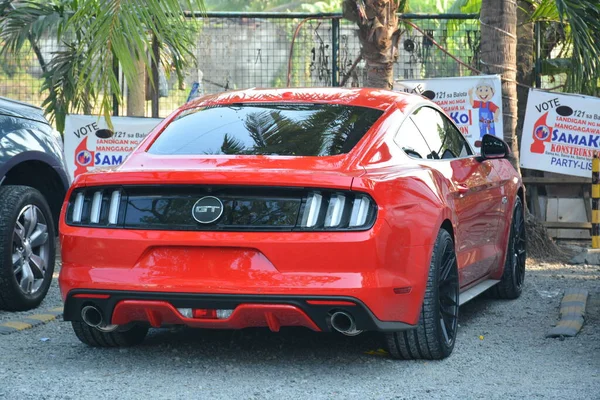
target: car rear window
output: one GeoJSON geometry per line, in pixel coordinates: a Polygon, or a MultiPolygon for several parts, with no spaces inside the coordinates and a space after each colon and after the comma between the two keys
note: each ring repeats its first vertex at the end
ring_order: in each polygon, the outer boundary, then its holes
{"type": "Polygon", "coordinates": [[[196,108],[184,112],[176,119],[170,123],[149,149],[149,153],[163,155],[270,155],[293,156],[327,156],[349,152],[384,112],[380,110],[354,106],[323,104],[249,104],[245,103],[214,107],[196,108]]]}

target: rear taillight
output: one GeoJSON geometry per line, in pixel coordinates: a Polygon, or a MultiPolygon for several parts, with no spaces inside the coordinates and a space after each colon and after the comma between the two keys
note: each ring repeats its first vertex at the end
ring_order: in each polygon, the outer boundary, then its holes
{"type": "Polygon", "coordinates": [[[318,221],[322,203],[323,197],[321,194],[316,193],[312,193],[307,196],[306,205],[305,203],[304,212],[302,218],[301,227],[312,228],[316,226],[318,221]]]}
{"type": "Polygon", "coordinates": [[[345,196],[339,194],[331,195],[329,202],[324,222],[324,227],[335,227],[340,225],[343,213],[345,206],[346,200],[345,196]]]}
{"type": "Polygon", "coordinates": [[[83,213],[84,195],[81,191],[75,195],[75,201],[71,211],[71,218],[70,218],[72,222],[77,223],[81,222],[82,215],[83,213]]]}
{"type": "Polygon", "coordinates": [[[370,228],[374,222],[376,214],[376,206],[374,202],[368,195],[351,192],[333,193],[329,192],[312,192],[307,195],[306,200],[302,207],[301,212],[299,228],[303,230],[362,230],[370,228]]]}
{"type": "Polygon", "coordinates": [[[69,202],[66,219],[68,224],[79,225],[92,225],[99,226],[116,225],[118,222],[119,213],[121,206],[121,189],[102,188],[100,189],[79,190],[73,193],[69,202]]]}
{"type": "Polygon", "coordinates": [[[121,197],[121,192],[118,190],[112,191],[109,209],[108,220],[108,224],[111,225],[117,224],[118,219],[118,215],[121,197]]]}
{"type": "Polygon", "coordinates": [[[377,213],[377,206],[372,198],[365,193],[327,189],[285,188],[262,187],[258,188],[217,188],[189,186],[164,186],[87,187],[75,189],[69,199],[66,215],[66,224],[79,226],[154,230],[184,230],[197,231],[216,230],[239,231],[357,231],[370,229],[374,224],[377,213]],[[198,201],[207,196],[218,198],[221,209],[221,217],[212,222],[203,223],[194,218],[192,211],[198,201]]]}

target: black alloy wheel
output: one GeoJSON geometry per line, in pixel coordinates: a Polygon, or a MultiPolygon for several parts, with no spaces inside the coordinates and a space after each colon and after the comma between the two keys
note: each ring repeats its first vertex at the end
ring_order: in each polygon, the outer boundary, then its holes
{"type": "Polygon", "coordinates": [[[523,208],[519,199],[519,206],[515,210],[515,214],[513,220],[513,230],[511,239],[512,243],[512,250],[510,255],[512,258],[512,264],[515,270],[515,284],[521,289],[525,279],[526,257],[526,234],[523,208]]]}
{"type": "Polygon", "coordinates": [[[445,247],[442,259],[442,265],[438,285],[439,316],[440,324],[446,346],[453,346],[455,341],[458,322],[459,300],[459,288],[456,256],[454,251],[453,242],[445,242],[445,247]]]}
{"type": "Polygon", "coordinates": [[[55,257],[55,245],[56,241],[53,218],[46,200],[39,191],[33,188],[24,186],[11,185],[0,187],[0,309],[12,311],[19,311],[28,310],[36,307],[41,303],[49,289],[54,271],[55,257]]]}
{"type": "Polygon", "coordinates": [[[522,292],[525,277],[526,261],[526,231],[523,207],[521,199],[517,196],[513,209],[513,217],[512,219],[503,274],[499,283],[490,289],[490,294],[494,297],[502,299],[515,299],[519,297],[522,292]]]}
{"type": "Polygon", "coordinates": [[[411,330],[387,333],[385,337],[388,351],[393,358],[402,359],[442,359],[449,356],[454,348],[458,325],[459,303],[459,286],[457,262],[453,239],[448,231],[441,229],[437,237],[434,247],[430,265],[425,295],[417,327],[411,330]]]}

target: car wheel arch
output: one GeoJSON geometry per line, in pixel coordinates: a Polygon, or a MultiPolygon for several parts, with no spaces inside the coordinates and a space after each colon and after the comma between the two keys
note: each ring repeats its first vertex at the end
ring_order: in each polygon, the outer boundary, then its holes
{"type": "Polygon", "coordinates": [[[450,204],[445,204],[440,212],[438,218],[438,222],[437,224],[438,230],[432,233],[435,235],[437,235],[441,229],[445,229],[451,236],[456,248],[457,236],[456,237],[457,232],[458,218],[456,214],[453,210],[450,204]]]}
{"type": "Polygon", "coordinates": [[[458,251],[458,247],[457,245],[455,232],[454,225],[450,218],[445,218],[440,225],[440,227],[436,235],[440,232],[439,231],[443,230],[447,231],[450,235],[454,245],[455,253],[459,252],[458,251]]]}
{"type": "Polygon", "coordinates": [[[527,220],[526,213],[526,207],[524,195],[524,190],[523,186],[519,186],[516,192],[514,199],[509,203],[511,212],[510,215],[510,223],[508,224],[503,236],[503,239],[501,243],[502,249],[504,249],[503,253],[499,261],[498,267],[492,275],[493,278],[496,279],[500,278],[503,274],[507,256],[508,256],[508,251],[510,236],[510,231],[513,221],[514,215],[514,210],[516,199],[518,198],[520,199],[523,210],[525,221],[527,220]]]}
{"type": "Polygon", "coordinates": [[[453,240],[455,240],[454,229],[452,222],[448,219],[445,219],[442,223],[440,227],[440,229],[443,229],[447,231],[451,236],[453,240]]]}
{"type": "MultiPolygon", "coordinates": [[[[456,241],[454,225],[450,218],[447,216],[441,215],[441,221],[437,225],[437,230],[433,231],[434,242],[441,230],[447,231],[450,235],[454,244],[456,253],[456,241]]],[[[432,243],[429,252],[429,260],[431,260],[432,255],[433,257],[434,245],[435,243],[432,243]]],[[[429,263],[428,267],[423,269],[424,277],[426,278],[429,272],[429,263]]]]}
{"type": "Polygon", "coordinates": [[[39,191],[46,200],[50,208],[56,229],[58,226],[58,222],[61,209],[67,189],[64,179],[54,167],[45,160],[35,159],[25,159],[10,166],[3,175],[2,186],[15,185],[19,185],[31,187],[39,191]]]}

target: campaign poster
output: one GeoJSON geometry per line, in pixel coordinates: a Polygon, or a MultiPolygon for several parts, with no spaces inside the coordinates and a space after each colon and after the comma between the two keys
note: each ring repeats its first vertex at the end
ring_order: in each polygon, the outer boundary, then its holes
{"type": "Polygon", "coordinates": [[[430,99],[441,107],[454,122],[472,147],[479,148],[481,139],[486,133],[503,138],[502,111],[501,80],[499,75],[482,75],[469,77],[440,78],[416,80],[402,80],[394,82],[394,90],[419,94],[430,99]]]}
{"type": "Polygon", "coordinates": [[[591,177],[592,165],[591,160],[595,151],[600,150],[600,98],[580,95],[561,94],[532,89],[529,93],[521,142],[520,158],[522,167],[532,169],[582,177],[591,177]]]}
{"type": "Polygon", "coordinates": [[[65,123],[64,142],[64,149],[68,170],[72,179],[78,175],[98,168],[116,166],[120,165],[142,140],[161,120],[153,118],[123,117],[112,117],[111,120],[114,128],[112,132],[105,130],[109,128],[103,117],[87,115],[67,115],[65,123]]]}

